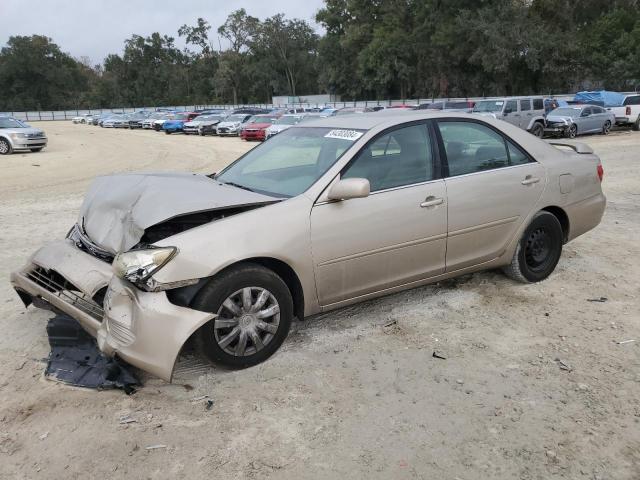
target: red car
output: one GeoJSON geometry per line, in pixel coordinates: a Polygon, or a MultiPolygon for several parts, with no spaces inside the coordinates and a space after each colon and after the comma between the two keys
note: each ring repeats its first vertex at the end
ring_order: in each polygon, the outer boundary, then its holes
{"type": "Polygon", "coordinates": [[[241,138],[248,141],[251,140],[264,141],[266,137],[266,129],[274,123],[280,116],[274,115],[254,115],[242,128],[240,134],[241,138]]]}

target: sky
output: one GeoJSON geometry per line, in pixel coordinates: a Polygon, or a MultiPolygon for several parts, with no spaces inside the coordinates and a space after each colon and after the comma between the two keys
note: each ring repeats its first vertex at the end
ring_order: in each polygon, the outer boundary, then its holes
{"type": "Polygon", "coordinates": [[[177,29],[184,24],[195,25],[199,16],[211,23],[213,35],[231,12],[244,7],[248,14],[263,19],[278,13],[284,13],[286,17],[307,20],[317,31],[322,30],[314,21],[315,14],[323,5],[323,0],[107,0],[31,0],[24,2],[9,0],[0,0],[0,46],[4,46],[10,36],[39,34],[49,36],[64,51],[77,58],[88,57],[92,64],[101,63],[108,53],[122,53],[124,40],[135,34],[146,36],[155,31],[175,37],[177,46],[183,47],[185,42],[177,36],[177,29]]]}

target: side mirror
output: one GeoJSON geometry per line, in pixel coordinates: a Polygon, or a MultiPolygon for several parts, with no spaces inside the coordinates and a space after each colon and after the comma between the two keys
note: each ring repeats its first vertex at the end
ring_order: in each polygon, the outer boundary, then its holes
{"type": "Polygon", "coordinates": [[[363,198],[368,196],[370,192],[370,183],[367,179],[361,178],[348,178],[337,181],[331,188],[328,193],[328,199],[337,201],[355,198],[363,198]]]}

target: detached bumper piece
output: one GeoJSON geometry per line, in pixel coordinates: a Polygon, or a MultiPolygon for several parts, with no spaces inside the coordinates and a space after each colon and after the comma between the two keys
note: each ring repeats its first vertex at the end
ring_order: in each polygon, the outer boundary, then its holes
{"type": "Polygon", "coordinates": [[[140,383],[126,364],[117,358],[110,358],[101,353],[94,339],[84,331],[80,325],[73,319],[65,315],[58,315],[49,320],[47,328],[51,350],[45,372],[46,378],[70,385],[101,390],[112,389],[121,389],[128,395],[132,394],[140,383]]]}

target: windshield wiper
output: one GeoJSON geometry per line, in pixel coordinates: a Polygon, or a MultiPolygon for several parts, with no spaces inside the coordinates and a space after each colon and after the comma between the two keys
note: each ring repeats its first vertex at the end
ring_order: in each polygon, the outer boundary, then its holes
{"type": "Polygon", "coordinates": [[[243,185],[238,184],[233,182],[221,182],[221,183],[229,185],[242,189],[252,192],[254,192],[254,190],[250,188],[243,185]]]}

